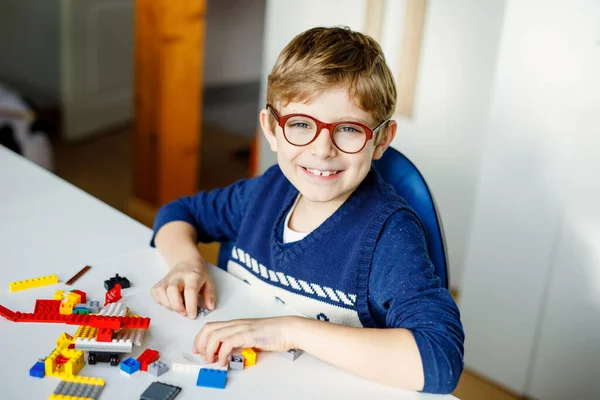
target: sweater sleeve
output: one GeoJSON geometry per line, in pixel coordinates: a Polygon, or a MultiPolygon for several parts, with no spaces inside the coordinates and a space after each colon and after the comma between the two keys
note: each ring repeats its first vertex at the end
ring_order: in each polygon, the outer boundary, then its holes
{"type": "Polygon", "coordinates": [[[375,250],[369,281],[369,305],[376,324],[381,327],[409,329],[413,335],[421,355],[425,381],[423,392],[443,394],[451,393],[456,387],[464,366],[464,334],[458,308],[448,290],[440,286],[440,281],[435,274],[433,265],[428,255],[424,232],[420,219],[409,209],[403,208],[390,217],[384,226],[375,250]]]}
{"type": "Polygon", "coordinates": [[[187,222],[195,228],[199,242],[207,243],[216,241],[223,242],[234,240],[240,227],[247,205],[260,181],[260,177],[249,179],[241,180],[227,187],[213,190],[200,192],[193,196],[185,196],[168,203],[160,208],[155,218],[150,246],[154,246],[155,236],[162,226],[173,221],[180,221],[187,222]]]}

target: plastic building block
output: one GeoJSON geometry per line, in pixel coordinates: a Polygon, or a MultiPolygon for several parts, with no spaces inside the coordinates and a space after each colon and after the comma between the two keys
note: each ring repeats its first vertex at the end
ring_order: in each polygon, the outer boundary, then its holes
{"type": "Polygon", "coordinates": [[[59,384],[49,399],[54,400],[63,400],[67,399],[72,400],[81,400],[90,399],[97,400],[104,387],[104,380],[99,378],[92,378],[75,376],[73,377],[65,377],[59,384]]]}
{"type": "Polygon", "coordinates": [[[59,349],[63,349],[68,348],[70,344],[71,345],[73,341],[73,337],[65,332],[61,334],[61,336],[57,339],[56,343],[56,347],[59,349]]]}
{"type": "Polygon", "coordinates": [[[49,300],[37,299],[34,309],[34,314],[38,315],[43,314],[55,314],[59,313],[60,306],[61,302],[60,300],[49,300]]]}
{"type": "Polygon", "coordinates": [[[84,306],[76,305],[73,309],[73,314],[81,314],[83,315],[90,314],[90,310],[86,307],[84,306]]]}
{"type": "Polygon", "coordinates": [[[104,286],[107,291],[111,290],[115,285],[119,284],[121,287],[121,289],[125,289],[130,287],[130,283],[128,279],[126,277],[122,277],[117,274],[113,277],[109,279],[104,281],[104,286]]]}
{"type": "Polygon", "coordinates": [[[244,358],[244,367],[253,366],[256,364],[256,352],[251,348],[244,348],[241,353],[244,358]]]}
{"type": "Polygon", "coordinates": [[[110,329],[99,329],[97,333],[96,340],[98,342],[111,342],[113,338],[113,333],[114,331],[110,329]]]}
{"type": "Polygon", "coordinates": [[[94,365],[98,362],[104,362],[108,363],[112,366],[118,366],[120,359],[119,354],[113,352],[105,351],[88,351],[88,364],[94,365]]]}
{"type": "Polygon", "coordinates": [[[88,309],[92,314],[96,314],[99,312],[100,308],[100,302],[98,301],[88,301],[86,304],[86,305],[88,309]]]}
{"type": "Polygon", "coordinates": [[[56,349],[45,359],[45,374],[48,376],[70,376],[78,374],[84,365],[84,355],[83,351],[63,348],[64,349],[56,349]],[[58,363],[59,357],[68,358],[67,363],[58,363]]]}
{"type": "Polygon", "coordinates": [[[137,346],[141,346],[146,330],[140,329],[123,329],[116,331],[113,335],[113,340],[122,341],[130,341],[137,346]]]}
{"type": "Polygon", "coordinates": [[[159,377],[164,374],[169,370],[168,366],[163,362],[159,360],[153,362],[148,365],[147,372],[156,377],[159,377]]]}
{"type": "Polygon", "coordinates": [[[92,267],[90,266],[86,266],[83,268],[66,282],[65,284],[70,286],[71,285],[76,281],[92,267]]]}
{"type": "Polygon", "coordinates": [[[72,305],[78,304],[82,302],[82,300],[81,296],[77,293],[73,292],[69,292],[66,296],[66,301],[72,303],[74,304],[72,305]]]}
{"type": "Polygon", "coordinates": [[[64,296],[64,290],[57,290],[54,294],[54,300],[58,300],[62,301],[64,296]]]}
{"type": "Polygon", "coordinates": [[[74,303],[64,301],[60,303],[59,313],[63,315],[69,315],[73,313],[73,311],[74,303]]]}
{"type": "Polygon", "coordinates": [[[76,338],[75,341],[75,349],[84,351],[97,352],[124,353],[130,353],[133,348],[133,343],[129,340],[130,341],[113,340],[109,342],[101,342],[96,339],[76,338]]]}
{"type": "Polygon", "coordinates": [[[122,303],[118,302],[114,303],[110,303],[99,312],[98,311],[98,315],[113,316],[126,316],[128,312],[128,308],[122,303]]]}
{"type": "Polygon", "coordinates": [[[198,375],[196,386],[215,388],[224,389],[226,384],[227,376],[227,371],[210,369],[206,368],[201,368],[198,375]]]}
{"type": "Polygon", "coordinates": [[[12,321],[16,321],[17,320],[17,316],[16,313],[9,309],[1,305],[0,306],[0,316],[1,316],[12,321]]]}
{"type": "Polygon", "coordinates": [[[146,349],[137,359],[140,363],[140,369],[143,371],[147,371],[148,367],[149,364],[159,359],[159,352],[155,350],[151,349],[146,349]]]}
{"type": "Polygon", "coordinates": [[[285,352],[282,353],[283,358],[288,359],[286,360],[294,361],[304,353],[303,350],[297,349],[290,349],[289,351],[285,352]]]}
{"type": "Polygon", "coordinates": [[[14,292],[44,286],[58,283],[58,278],[56,274],[35,278],[19,281],[9,283],[9,291],[14,292]]]}
{"type": "Polygon", "coordinates": [[[153,382],[142,394],[140,397],[140,400],[171,400],[175,398],[179,393],[181,391],[181,387],[176,386],[167,384],[160,382],[153,382]]]}
{"type": "Polygon", "coordinates": [[[132,374],[140,370],[140,363],[139,361],[135,359],[130,357],[120,363],[120,369],[125,372],[129,374],[132,374]]]}
{"type": "Polygon", "coordinates": [[[230,357],[229,368],[235,370],[243,370],[244,366],[244,356],[240,355],[231,355],[230,357]]]}
{"type": "Polygon", "coordinates": [[[74,336],[75,339],[79,338],[86,339],[92,339],[96,338],[97,334],[97,328],[94,328],[89,326],[85,326],[81,325],[77,330],[74,336]]]}
{"type": "Polygon", "coordinates": [[[33,377],[43,378],[45,375],[45,366],[44,362],[39,361],[29,370],[29,375],[33,377]]]}
{"type": "Polygon", "coordinates": [[[198,312],[198,314],[200,317],[204,317],[211,313],[211,311],[209,309],[205,308],[200,308],[198,312]]]}
{"type": "Polygon", "coordinates": [[[107,304],[116,302],[122,298],[121,292],[121,288],[120,284],[116,284],[115,286],[106,292],[104,306],[108,305],[107,304]]]}
{"type": "Polygon", "coordinates": [[[77,293],[81,298],[81,303],[86,303],[87,299],[87,293],[80,290],[73,290],[70,292],[75,293],[77,293]]]}

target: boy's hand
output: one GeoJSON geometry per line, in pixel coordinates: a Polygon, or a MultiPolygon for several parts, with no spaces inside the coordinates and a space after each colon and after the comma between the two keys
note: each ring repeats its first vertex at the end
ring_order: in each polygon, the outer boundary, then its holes
{"type": "Polygon", "coordinates": [[[218,360],[222,366],[226,365],[229,357],[234,348],[244,348],[253,347],[260,350],[284,352],[294,348],[290,340],[297,317],[273,317],[275,318],[252,319],[242,319],[220,322],[206,323],[195,338],[192,353],[200,354],[207,363],[213,363],[218,360]]]}
{"type": "Polygon", "coordinates": [[[205,307],[212,311],[215,307],[216,300],[214,284],[210,275],[205,266],[199,263],[191,262],[180,262],[173,266],[170,270],[164,277],[152,287],[151,294],[154,300],[168,309],[178,312],[182,316],[187,316],[192,319],[196,318],[198,309],[198,295],[201,291],[205,307]]]}

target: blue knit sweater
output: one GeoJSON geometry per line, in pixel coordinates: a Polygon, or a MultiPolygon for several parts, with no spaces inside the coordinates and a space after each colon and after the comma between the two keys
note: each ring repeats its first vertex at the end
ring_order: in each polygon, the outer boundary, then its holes
{"type": "Polygon", "coordinates": [[[411,331],[419,348],[425,375],[424,392],[451,393],[456,386],[463,368],[464,336],[458,309],[449,292],[441,286],[428,255],[423,226],[417,216],[373,168],[361,184],[335,213],[301,241],[287,244],[282,243],[283,223],[298,193],[276,165],[260,177],[240,181],[228,187],[181,198],[164,206],[159,210],[154,226],[155,233],[165,224],[175,220],[187,222],[196,228],[200,242],[236,241],[227,268],[229,272],[310,317],[345,325],[384,328],[404,328],[411,331]]]}

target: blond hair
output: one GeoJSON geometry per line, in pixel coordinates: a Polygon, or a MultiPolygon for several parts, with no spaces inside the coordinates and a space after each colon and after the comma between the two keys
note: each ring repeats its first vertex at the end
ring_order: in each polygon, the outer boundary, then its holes
{"type": "Polygon", "coordinates": [[[381,47],[375,40],[368,36],[345,27],[316,27],[308,30],[296,36],[281,52],[268,78],[267,95],[267,102],[273,106],[286,105],[292,101],[307,102],[315,95],[324,90],[339,87],[347,88],[349,95],[357,101],[357,106],[374,117],[378,123],[388,119],[393,115],[396,103],[396,88],[393,76],[387,64],[381,47]]]}

